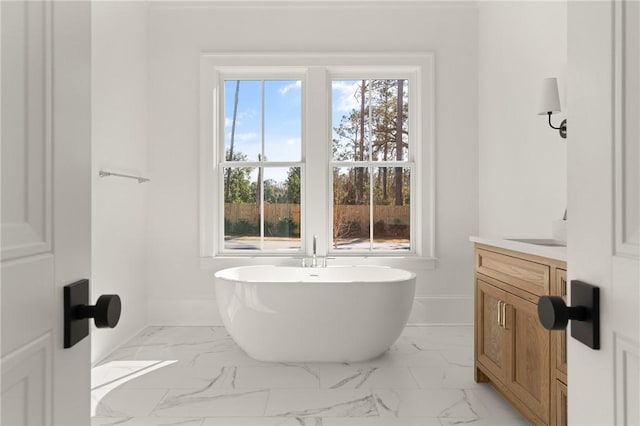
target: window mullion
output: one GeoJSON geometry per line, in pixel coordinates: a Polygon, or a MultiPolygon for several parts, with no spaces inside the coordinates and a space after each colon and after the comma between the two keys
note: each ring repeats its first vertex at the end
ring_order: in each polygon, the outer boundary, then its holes
{"type": "Polygon", "coordinates": [[[329,164],[327,150],[330,148],[327,119],[330,109],[327,101],[330,90],[327,86],[327,70],[323,67],[309,67],[305,76],[306,85],[303,94],[303,130],[305,163],[304,196],[302,203],[305,227],[302,231],[303,246],[307,255],[311,255],[312,245],[312,235],[318,235],[317,254],[324,255],[328,244],[327,239],[328,235],[327,228],[329,221],[329,210],[327,169],[329,164]]]}
{"type": "MultiPolygon", "coordinates": [[[[260,189],[259,212],[260,210],[260,251],[264,251],[264,224],[265,220],[264,215],[264,168],[259,165],[258,172],[258,186],[260,189]]],[[[264,162],[265,140],[265,103],[264,80],[261,80],[261,152],[259,160],[260,164],[264,162]]]]}
{"type": "Polygon", "coordinates": [[[372,119],[373,117],[372,100],[371,94],[373,89],[372,84],[373,80],[369,80],[369,86],[368,95],[369,99],[368,110],[368,130],[369,166],[368,165],[369,173],[369,214],[370,218],[369,223],[369,251],[373,251],[373,221],[374,205],[373,191],[374,187],[373,176],[373,134],[372,119]]]}

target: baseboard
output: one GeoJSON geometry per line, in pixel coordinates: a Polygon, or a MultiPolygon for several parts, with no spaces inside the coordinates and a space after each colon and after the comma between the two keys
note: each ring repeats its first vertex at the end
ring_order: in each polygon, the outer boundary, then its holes
{"type": "Polygon", "coordinates": [[[223,325],[220,317],[215,299],[194,299],[164,300],[150,300],[148,306],[148,313],[149,325],[154,326],[219,326],[223,325]]]}
{"type": "Polygon", "coordinates": [[[138,331],[132,333],[126,338],[121,341],[113,347],[106,350],[101,350],[100,353],[93,346],[93,337],[92,340],[92,347],[91,366],[92,368],[100,364],[115,352],[126,345],[129,341],[140,334],[148,326],[146,325],[138,329],[138,331]]]}
{"type": "MultiPolygon", "coordinates": [[[[222,322],[218,312],[215,299],[203,299],[191,300],[185,299],[181,300],[149,300],[148,316],[150,325],[155,326],[221,326],[222,322]]],[[[416,296],[408,323],[409,326],[426,325],[473,325],[473,301],[472,296],[460,295],[438,295],[436,296],[416,296]]]]}

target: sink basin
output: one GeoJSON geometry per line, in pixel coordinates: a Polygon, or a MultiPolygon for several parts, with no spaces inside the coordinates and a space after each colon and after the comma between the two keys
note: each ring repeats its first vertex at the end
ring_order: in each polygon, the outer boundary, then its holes
{"type": "Polygon", "coordinates": [[[543,246],[558,247],[566,247],[566,242],[564,241],[552,239],[534,238],[526,238],[518,239],[515,238],[511,239],[507,239],[507,240],[543,246]]]}

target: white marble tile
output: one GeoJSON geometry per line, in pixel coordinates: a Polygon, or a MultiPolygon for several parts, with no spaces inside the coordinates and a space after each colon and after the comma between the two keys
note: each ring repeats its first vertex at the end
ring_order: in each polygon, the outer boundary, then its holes
{"type": "Polygon", "coordinates": [[[454,425],[490,426],[529,426],[532,424],[522,417],[517,417],[513,416],[509,417],[499,416],[491,416],[493,417],[481,418],[445,418],[439,419],[443,426],[454,425]]]}
{"type": "Polygon", "coordinates": [[[191,417],[192,418],[171,418],[149,417],[118,418],[116,417],[93,417],[91,425],[94,426],[200,426],[203,424],[204,418],[191,417]]]}
{"type": "Polygon", "coordinates": [[[194,326],[171,326],[169,327],[148,327],[144,330],[134,339],[143,341],[149,343],[157,342],[164,343],[179,343],[187,344],[197,342],[211,342],[222,339],[227,339],[229,335],[224,327],[194,326]]]}
{"type": "Polygon", "coordinates": [[[294,365],[286,366],[282,364],[274,364],[269,366],[255,366],[237,367],[237,374],[234,382],[236,388],[269,388],[273,389],[282,388],[320,388],[319,378],[317,370],[303,365],[294,365]]]}
{"type": "Polygon", "coordinates": [[[460,366],[449,364],[445,367],[411,367],[410,370],[413,375],[422,389],[433,389],[437,388],[452,389],[473,389],[482,386],[474,381],[474,374],[473,367],[460,366]]]}
{"type": "Polygon", "coordinates": [[[133,344],[127,343],[101,362],[101,364],[111,361],[118,360],[167,360],[178,361],[182,363],[191,363],[194,359],[203,354],[210,353],[218,353],[231,352],[240,350],[230,337],[215,340],[189,343],[146,342],[138,344],[133,344]]]}
{"type": "Polygon", "coordinates": [[[470,395],[468,391],[448,389],[423,389],[417,390],[399,389],[393,390],[382,389],[373,391],[380,416],[395,417],[444,417],[477,418],[481,416],[476,412],[481,404],[474,395],[470,395]]]}
{"type": "Polygon", "coordinates": [[[356,417],[377,416],[378,414],[373,396],[369,390],[341,389],[298,389],[292,390],[286,389],[271,390],[265,414],[267,416],[306,417],[356,417]]]}
{"type": "Polygon", "coordinates": [[[438,389],[443,388],[443,384],[446,374],[447,366],[443,365],[436,365],[438,366],[420,367],[410,367],[409,370],[417,382],[420,389],[438,389]]]}
{"type": "Polygon", "coordinates": [[[275,364],[256,360],[250,357],[232,341],[224,345],[220,345],[209,350],[205,350],[192,356],[190,359],[181,361],[180,364],[185,366],[198,367],[243,366],[270,366],[275,364]]]}
{"type": "Polygon", "coordinates": [[[214,352],[235,349],[236,345],[223,327],[148,327],[117,350],[99,363],[103,364],[111,361],[124,360],[169,360],[189,362],[200,353],[207,352],[214,352]]]}
{"type": "Polygon", "coordinates": [[[121,386],[125,389],[150,389],[165,388],[169,385],[171,389],[197,389],[206,387],[213,388],[234,388],[237,371],[238,367],[200,367],[196,368],[173,364],[173,365],[151,371],[127,381],[127,382],[121,386]]]}
{"type": "Polygon", "coordinates": [[[184,425],[203,426],[422,426],[462,424],[487,425],[524,425],[528,424],[491,386],[473,382],[473,327],[407,327],[398,341],[384,354],[376,359],[358,363],[269,363],[253,360],[237,346],[222,327],[149,327],[92,370],[92,400],[93,426],[121,425],[136,426],[184,425]]]}
{"type": "Polygon", "coordinates": [[[400,339],[404,342],[411,342],[423,350],[438,350],[454,346],[460,346],[473,347],[473,326],[442,326],[420,327],[414,327],[408,326],[404,330],[400,339]]]}
{"type": "Polygon", "coordinates": [[[475,388],[470,390],[482,404],[482,408],[480,411],[482,417],[488,417],[494,415],[503,415],[520,417],[520,415],[490,384],[484,383],[475,388]]]}
{"type": "Polygon", "coordinates": [[[205,419],[203,426],[322,426],[325,424],[323,418],[319,417],[210,417],[205,419]]]}
{"type": "Polygon", "coordinates": [[[473,367],[474,363],[473,357],[474,355],[473,351],[473,347],[467,347],[463,346],[455,347],[452,346],[441,350],[440,352],[447,362],[454,365],[461,366],[473,367]]]}
{"type": "Polygon", "coordinates": [[[330,364],[319,366],[320,384],[322,388],[331,389],[362,389],[385,388],[407,388],[418,389],[417,383],[407,367],[355,367],[350,365],[330,364]]]}
{"type": "Polygon", "coordinates": [[[444,366],[447,362],[439,351],[424,351],[418,350],[409,345],[401,345],[397,344],[378,358],[364,362],[350,363],[348,365],[359,367],[424,367],[441,365],[444,366]]]}
{"type": "Polygon", "coordinates": [[[162,361],[142,361],[133,360],[129,361],[113,361],[108,363],[104,363],[91,369],[91,383],[92,389],[94,389],[116,381],[122,381],[138,374],[142,374],[155,368],[168,365],[162,361]]]}
{"type": "Polygon", "coordinates": [[[322,419],[323,421],[322,426],[441,426],[440,420],[436,418],[416,417],[393,418],[387,417],[366,417],[354,418],[356,417],[338,418],[326,417],[322,419]]]}
{"type": "Polygon", "coordinates": [[[264,416],[269,390],[261,389],[223,389],[205,388],[192,390],[170,390],[165,397],[156,407],[153,411],[152,416],[175,417],[193,416],[202,417],[231,416],[264,416]]]}
{"type": "MultiPolygon", "coordinates": [[[[117,388],[107,393],[92,391],[92,397],[95,403],[95,417],[142,417],[149,416],[155,407],[162,399],[167,392],[166,389],[137,390],[117,388]]],[[[100,391],[105,391],[105,388],[101,388],[100,391]]]]}

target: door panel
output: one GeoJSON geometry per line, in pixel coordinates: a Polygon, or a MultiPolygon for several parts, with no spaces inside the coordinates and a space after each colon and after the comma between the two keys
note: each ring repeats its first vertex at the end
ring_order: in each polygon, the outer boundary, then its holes
{"type": "Polygon", "coordinates": [[[2,256],[3,260],[49,252],[51,248],[51,191],[49,174],[51,170],[51,135],[46,106],[50,99],[50,85],[46,83],[51,76],[50,69],[47,64],[51,52],[46,43],[50,38],[50,8],[46,2],[17,2],[3,2],[2,9],[2,128],[2,256]]]}
{"type": "Polygon", "coordinates": [[[70,350],[63,350],[62,319],[62,287],[78,279],[90,276],[90,111],[90,58],[90,2],[0,2],[1,83],[2,203],[2,220],[1,355],[2,409],[0,425],[89,425],[90,341],[86,340],[70,350]]]}
{"type": "Polygon", "coordinates": [[[506,340],[505,331],[499,323],[499,302],[505,300],[506,292],[496,288],[487,283],[477,279],[476,281],[477,291],[476,299],[478,304],[477,308],[477,318],[476,318],[478,334],[476,337],[478,360],[490,371],[501,380],[505,379],[506,364],[508,360],[506,351],[507,347],[506,340]]]}
{"type": "Polygon", "coordinates": [[[568,2],[569,97],[571,130],[568,137],[568,209],[569,213],[568,240],[568,280],[578,279],[600,287],[601,350],[594,351],[572,338],[568,339],[568,377],[574,390],[568,394],[568,424],[638,424],[639,373],[636,366],[640,355],[640,264],[638,260],[638,203],[640,199],[638,169],[640,165],[638,119],[640,95],[639,74],[640,42],[639,38],[640,12],[638,2],[622,0],[595,2],[568,2]]]}
{"type": "Polygon", "coordinates": [[[3,358],[2,393],[2,425],[46,425],[51,424],[52,402],[51,388],[53,372],[51,363],[52,351],[52,337],[50,331],[44,335],[3,358]]]}
{"type": "Polygon", "coordinates": [[[47,119],[48,103],[51,98],[51,69],[48,63],[51,53],[47,40],[51,40],[51,9],[49,4],[42,2],[3,2],[1,6],[2,76],[2,265],[2,413],[1,424],[51,424],[53,416],[52,326],[56,321],[54,304],[54,259],[51,242],[52,211],[51,206],[51,126],[47,119]]]}

